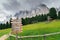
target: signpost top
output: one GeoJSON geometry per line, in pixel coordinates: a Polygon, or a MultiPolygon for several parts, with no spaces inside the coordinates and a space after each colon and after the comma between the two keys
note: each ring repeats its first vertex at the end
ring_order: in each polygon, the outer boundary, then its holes
{"type": "Polygon", "coordinates": [[[12,26],[12,33],[15,34],[16,34],[16,31],[18,33],[22,31],[22,27],[21,23],[22,25],[21,19],[15,18],[17,19],[13,19],[11,20],[12,26]]]}

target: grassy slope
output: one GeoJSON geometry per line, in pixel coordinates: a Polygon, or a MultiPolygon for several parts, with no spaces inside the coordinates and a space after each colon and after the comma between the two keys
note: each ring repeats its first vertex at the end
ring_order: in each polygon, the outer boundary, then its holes
{"type": "MultiPolygon", "coordinates": [[[[60,32],[60,21],[59,20],[55,20],[49,23],[45,22],[41,22],[37,23],[24,26],[23,27],[23,32],[19,34],[19,36],[22,35],[28,35],[26,36],[31,35],[35,35],[44,34],[56,32],[60,32]]],[[[47,35],[46,40],[60,40],[60,34],[56,35],[48,36],[47,35]]],[[[21,40],[44,40],[43,37],[39,37],[35,38],[25,38],[21,40]]],[[[10,40],[15,40],[15,38],[13,37],[9,37],[12,39],[10,40]]],[[[9,39],[8,38],[8,40],[9,40],[9,39]]],[[[19,40],[20,40],[20,39],[19,38],[19,40]]]]}
{"type": "Polygon", "coordinates": [[[60,31],[60,21],[59,20],[57,21],[55,20],[49,23],[45,22],[41,22],[37,23],[24,26],[23,27],[23,32],[19,34],[24,35],[34,35],[45,34],[49,33],[58,32],[60,31]]]}
{"type": "MultiPolygon", "coordinates": [[[[33,35],[44,34],[56,32],[59,32],[60,30],[60,21],[59,20],[55,20],[49,23],[45,22],[41,22],[37,23],[24,26],[23,27],[23,32],[18,35],[33,35]]],[[[59,35],[48,36],[47,35],[46,40],[60,40],[60,33],[59,35]]],[[[44,40],[42,38],[44,37],[38,37],[36,38],[28,38],[27,39],[25,38],[21,40],[44,40]]],[[[15,38],[13,37],[11,37],[11,40],[15,40],[15,38]]],[[[20,40],[20,39],[19,38],[19,40],[20,40]]]]}
{"type": "Polygon", "coordinates": [[[4,34],[8,34],[9,33],[11,29],[3,29],[5,30],[0,30],[0,37],[4,35],[4,34]]]}
{"type": "MultiPolygon", "coordinates": [[[[23,32],[17,35],[24,35],[22,36],[27,35],[25,36],[29,35],[33,35],[44,34],[56,32],[59,32],[60,30],[60,20],[55,20],[49,23],[45,22],[41,22],[33,24],[31,24],[23,26],[23,32]]],[[[59,40],[60,38],[59,39],[60,35],[53,35],[55,36],[51,36],[47,37],[47,40],[53,40],[54,39],[55,40],[59,40]],[[57,39],[55,39],[55,38],[56,38],[57,39]]],[[[0,35],[5,33],[5,31],[2,32],[1,30],[0,35]]],[[[9,31],[7,32],[6,30],[7,34],[9,31]]],[[[30,40],[28,39],[26,39],[26,40],[30,40]]],[[[35,38],[33,39],[35,40],[35,38]]],[[[10,29],[9,28],[9,30],[10,30],[10,29]]],[[[24,39],[24,40],[25,40],[25,39],[24,39]]]]}

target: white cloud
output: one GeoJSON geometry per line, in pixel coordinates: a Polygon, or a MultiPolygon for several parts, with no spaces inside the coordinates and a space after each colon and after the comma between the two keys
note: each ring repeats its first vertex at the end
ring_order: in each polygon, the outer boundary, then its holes
{"type": "Polygon", "coordinates": [[[46,4],[49,8],[54,6],[55,7],[59,7],[60,5],[60,0],[0,0],[0,22],[2,19],[2,21],[7,19],[6,16],[14,15],[15,13],[21,10],[25,10],[25,9],[29,10],[37,6],[41,3],[42,3],[46,4]]]}
{"type": "Polygon", "coordinates": [[[10,19],[8,18],[6,17],[11,15],[9,15],[10,13],[4,10],[1,10],[0,8],[0,22],[3,22],[4,23],[10,19]]]}

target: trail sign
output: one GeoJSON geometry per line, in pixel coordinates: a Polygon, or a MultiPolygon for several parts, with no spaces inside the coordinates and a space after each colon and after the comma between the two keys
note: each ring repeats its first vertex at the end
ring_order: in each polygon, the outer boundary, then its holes
{"type": "Polygon", "coordinates": [[[22,32],[22,24],[21,19],[13,19],[11,20],[12,26],[12,33],[15,34],[21,32],[22,32]]]}

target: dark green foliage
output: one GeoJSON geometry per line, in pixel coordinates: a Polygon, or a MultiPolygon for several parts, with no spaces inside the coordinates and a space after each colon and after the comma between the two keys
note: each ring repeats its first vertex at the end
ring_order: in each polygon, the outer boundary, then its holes
{"type": "Polygon", "coordinates": [[[1,23],[0,26],[0,30],[4,29],[11,28],[11,19],[10,22],[7,22],[4,24],[1,23]]]}
{"type": "Polygon", "coordinates": [[[36,15],[35,17],[29,18],[27,18],[23,19],[22,17],[22,24],[24,25],[31,24],[39,22],[46,21],[47,19],[47,15],[45,14],[44,16],[43,14],[38,16],[36,15]]]}
{"type": "Polygon", "coordinates": [[[60,19],[60,10],[58,13],[58,19],[60,19]]]}
{"type": "Polygon", "coordinates": [[[50,11],[49,14],[50,17],[54,19],[58,18],[57,17],[56,9],[54,8],[52,8],[48,11],[50,11]]]}

